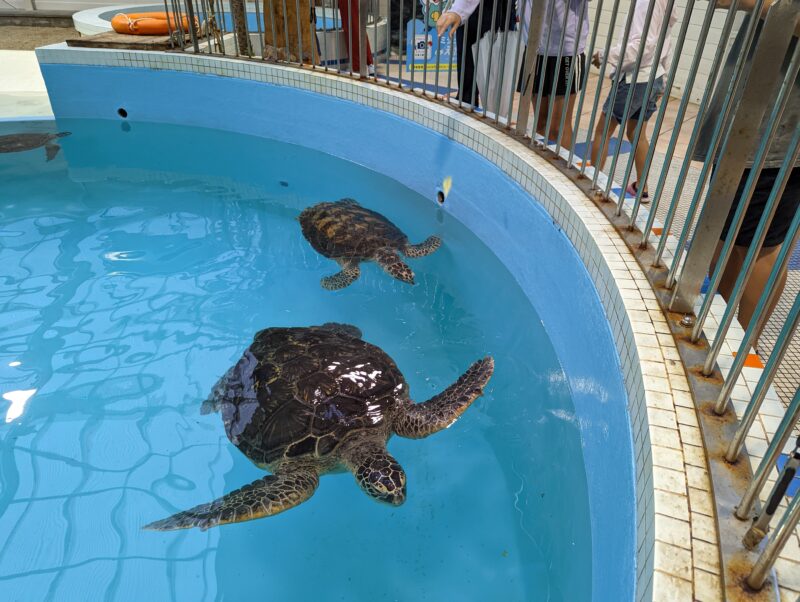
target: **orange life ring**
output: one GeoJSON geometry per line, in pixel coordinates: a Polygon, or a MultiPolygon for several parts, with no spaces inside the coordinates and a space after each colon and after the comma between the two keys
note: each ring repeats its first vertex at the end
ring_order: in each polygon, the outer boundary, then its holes
{"type": "Polygon", "coordinates": [[[145,13],[134,13],[128,14],[120,13],[114,16],[111,21],[112,27],[116,33],[136,35],[168,35],[172,31],[180,29],[185,32],[189,32],[189,25],[188,18],[184,15],[168,14],[164,12],[147,12],[145,13]]]}

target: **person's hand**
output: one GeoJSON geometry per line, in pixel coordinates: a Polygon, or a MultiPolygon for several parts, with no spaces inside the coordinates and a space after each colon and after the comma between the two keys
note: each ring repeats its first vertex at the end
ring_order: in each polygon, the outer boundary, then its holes
{"type": "Polygon", "coordinates": [[[593,56],[591,61],[594,66],[599,68],[601,65],[601,58],[599,50],[598,52],[595,52],[593,56]]]}
{"type": "Polygon", "coordinates": [[[452,37],[456,29],[460,26],[462,21],[460,16],[454,12],[449,11],[442,14],[436,22],[437,32],[438,36],[441,37],[445,31],[450,30],[449,35],[452,37]]]}

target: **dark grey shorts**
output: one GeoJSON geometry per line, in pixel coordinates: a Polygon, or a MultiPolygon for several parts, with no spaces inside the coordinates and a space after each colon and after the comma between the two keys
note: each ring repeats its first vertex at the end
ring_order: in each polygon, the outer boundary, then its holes
{"type": "MultiPolygon", "coordinates": [[[[647,121],[656,112],[658,99],[663,95],[665,89],[663,76],[654,81],[650,96],[646,103],[644,97],[647,86],[647,81],[635,84],[629,112],[629,120],[638,120],[640,111],[644,110],[644,120],[647,121]]],[[[614,102],[612,114],[617,123],[622,123],[629,91],[631,87],[624,76],[619,82],[614,102]]],[[[603,113],[608,114],[612,94],[610,93],[603,106],[603,113]]]]}

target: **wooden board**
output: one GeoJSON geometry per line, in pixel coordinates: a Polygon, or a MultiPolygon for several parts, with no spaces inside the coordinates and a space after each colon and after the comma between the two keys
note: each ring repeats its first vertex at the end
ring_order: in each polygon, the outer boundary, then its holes
{"type": "Polygon", "coordinates": [[[112,31],[99,34],[66,40],[68,46],[75,47],[106,48],[137,50],[169,50],[173,49],[168,35],[155,36],[133,35],[120,34],[112,31]]]}

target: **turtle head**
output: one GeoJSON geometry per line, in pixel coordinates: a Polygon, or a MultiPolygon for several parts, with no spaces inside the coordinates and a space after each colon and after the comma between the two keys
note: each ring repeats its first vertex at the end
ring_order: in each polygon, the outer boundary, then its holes
{"type": "Polygon", "coordinates": [[[406,476],[403,469],[387,451],[374,452],[365,457],[354,473],[360,487],[369,495],[378,501],[398,506],[404,503],[406,496],[406,476]]]}

